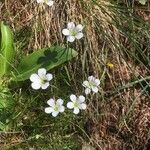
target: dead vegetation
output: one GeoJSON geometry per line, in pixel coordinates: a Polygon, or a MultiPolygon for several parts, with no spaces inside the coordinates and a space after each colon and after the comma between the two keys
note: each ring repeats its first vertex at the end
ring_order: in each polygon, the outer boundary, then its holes
{"type": "MultiPolygon", "coordinates": [[[[128,20],[124,20],[125,14],[127,11],[122,8],[117,11],[113,4],[111,4],[109,0],[105,1],[96,2],[88,0],[57,0],[55,5],[51,8],[45,5],[39,6],[35,0],[6,0],[0,3],[1,20],[6,20],[11,26],[13,28],[16,39],[16,46],[19,52],[21,48],[23,54],[35,49],[50,46],[54,44],[65,43],[64,37],[60,34],[67,22],[72,21],[83,24],[85,24],[85,38],[79,42],[78,41],[73,45],[69,45],[79,52],[79,57],[68,65],[68,69],[75,87],[78,94],[79,90],[78,79],[82,80],[89,75],[93,74],[101,78],[101,93],[97,96],[92,96],[89,100],[89,106],[85,115],[86,119],[85,130],[89,135],[91,144],[99,150],[146,150],[150,149],[150,90],[148,86],[149,80],[145,80],[143,79],[149,75],[150,69],[149,62],[145,65],[139,57],[140,61],[135,59],[137,48],[134,44],[133,37],[129,38],[130,34],[124,34],[129,31],[134,34],[135,37],[139,35],[133,32],[140,32],[140,28],[130,29],[129,25],[132,18],[128,20]],[[124,88],[124,86],[136,80],[137,81],[142,78],[144,81],[124,88]],[[110,61],[114,66],[113,68],[109,68],[106,64],[110,61]],[[120,91],[118,87],[123,88],[120,91]]],[[[140,50],[148,53],[145,54],[149,60],[149,30],[143,38],[146,39],[144,44],[140,43],[144,48],[140,50]]],[[[148,21],[149,11],[147,9],[147,17],[144,15],[145,20],[148,21]]],[[[143,17],[142,11],[135,11],[143,17]]],[[[142,35],[146,29],[143,29],[142,35]]],[[[130,13],[126,15],[129,17],[130,13]]]]}

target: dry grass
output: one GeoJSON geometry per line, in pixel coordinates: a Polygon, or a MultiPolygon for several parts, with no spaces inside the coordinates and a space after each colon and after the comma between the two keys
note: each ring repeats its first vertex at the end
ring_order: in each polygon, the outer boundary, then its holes
{"type": "MultiPolygon", "coordinates": [[[[68,70],[73,84],[71,88],[76,87],[74,91],[78,93],[80,92],[80,84],[87,76],[92,74],[101,78],[101,92],[96,96],[92,95],[89,99],[89,106],[85,115],[87,120],[85,127],[90,139],[91,144],[99,150],[123,150],[121,149],[130,150],[148,150],[150,147],[150,100],[150,96],[149,91],[144,89],[145,85],[140,83],[120,91],[118,91],[118,87],[123,86],[135,80],[133,79],[143,78],[147,76],[149,72],[149,65],[148,63],[147,68],[142,64],[136,62],[130,54],[130,52],[134,52],[135,48],[133,42],[129,40],[128,36],[124,34],[116,24],[115,24],[113,19],[116,19],[124,28],[128,27],[128,22],[127,22],[121,18],[125,14],[119,14],[113,10],[113,4],[111,4],[109,0],[105,1],[105,0],[95,3],[89,0],[65,0],[67,1],[57,0],[55,5],[51,8],[44,5],[40,6],[33,0],[13,0],[15,1],[5,0],[0,6],[1,17],[0,20],[5,20],[10,24],[13,29],[17,39],[16,44],[19,53],[24,54],[29,52],[34,49],[50,46],[54,44],[65,43],[64,37],[62,36],[61,31],[65,26],[67,22],[72,21],[83,24],[85,24],[85,38],[70,46],[77,50],[79,54],[75,61],[68,64],[68,70]],[[114,64],[113,68],[106,67],[107,62],[110,62],[114,64]]],[[[145,49],[149,53],[148,44],[145,49]]],[[[144,14],[147,22],[148,20],[144,12],[144,14]]]]}

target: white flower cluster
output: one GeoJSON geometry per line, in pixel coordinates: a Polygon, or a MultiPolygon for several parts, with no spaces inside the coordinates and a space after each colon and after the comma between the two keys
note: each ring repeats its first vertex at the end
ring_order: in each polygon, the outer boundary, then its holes
{"type": "MultiPolygon", "coordinates": [[[[48,88],[50,84],[49,85],[50,80],[54,79],[53,78],[53,75],[47,72],[45,68],[40,68],[39,70],[38,68],[37,74],[35,73],[30,76],[31,83],[31,87],[36,90],[41,89],[46,89],[48,88]]],[[[77,96],[72,94],[71,96],[70,94],[70,100],[67,104],[67,108],[69,109],[73,109],[73,113],[76,114],[77,114],[81,111],[79,110],[85,110],[87,106],[85,102],[85,97],[83,95],[77,96]]],[[[64,112],[65,111],[65,107],[63,105],[64,101],[61,99],[56,100],[51,98],[47,102],[47,104],[50,106],[45,108],[45,113],[50,114],[52,114],[53,117],[55,117],[60,113],[64,112]]],[[[92,92],[95,93],[97,93],[99,89],[98,90],[99,83],[100,85],[100,80],[95,78],[96,77],[90,76],[89,76],[87,81],[84,81],[82,85],[85,87],[85,93],[86,95],[92,92]]]]}
{"type": "MultiPolygon", "coordinates": [[[[40,68],[37,74],[35,73],[30,76],[31,83],[31,87],[36,90],[41,89],[46,89],[48,88],[50,84],[48,83],[53,79],[53,75],[47,72],[45,68],[40,68]]],[[[70,22],[67,24],[67,28],[66,28],[62,30],[62,34],[66,36],[68,42],[74,42],[76,38],[77,39],[81,39],[84,36],[82,32],[83,28],[84,28],[81,24],[75,25],[75,23],[74,22],[70,22]]],[[[69,109],[73,109],[73,113],[76,114],[77,114],[81,111],[79,110],[85,110],[87,106],[85,102],[85,98],[83,95],[77,96],[72,94],[71,96],[70,94],[70,100],[67,104],[67,108],[69,109]]],[[[53,117],[55,117],[60,113],[64,112],[65,111],[65,107],[63,105],[64,101],[61,99],[55,100],[51,98],[47,102],[47,104],[50,106],[45,108],[45,112],[49,114],[52,114],[53,117]]],[[[100,84],[100,80],[92,76],[90,76],[89,75],[88,80],[84,81],[82,85],[85,87],[85,94],[87,95],[91,93],[91,92],[96,93],[97,93],[99,89],[98,88],[100,84]]],[[[52,6],[54,3],[54,1],[52,0],[37,0],[37,3],[41,3],[42,4],[44,3],[48,5],[48,6],[52,6]]]]}

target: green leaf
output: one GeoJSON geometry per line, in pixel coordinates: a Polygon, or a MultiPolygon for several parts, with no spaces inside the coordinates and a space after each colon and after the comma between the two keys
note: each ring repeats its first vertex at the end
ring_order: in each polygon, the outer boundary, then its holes
{"type": "Polygon", "coordinates": [[[13,44],[13,38],[11,30],[8,26],[3,23],[5,22],[1,22],[0,32],[1,32],[0,50],[0,76],[2,76],[2,75],[10,73],[11,68],[13,60],[15,54],[15,50],[13,44]]]}
{"type": "Polygon", "coordinates": [[[69,48],[65,48],[60,46],[57,46],[53,47],[42,49],[36,51],[31,54],[30,54],[24,58],[22,60],[17,69],[17,72],[13,75],[16,76],[12,79],[15,81],[21,81],[25,80],[29,78],[31,74],[35,73],[40,68],[47,68],[45,69],[49,70],[59,65],[60,65],[76,56],[77,56],[77,52],[74,50],[69,48]]]}

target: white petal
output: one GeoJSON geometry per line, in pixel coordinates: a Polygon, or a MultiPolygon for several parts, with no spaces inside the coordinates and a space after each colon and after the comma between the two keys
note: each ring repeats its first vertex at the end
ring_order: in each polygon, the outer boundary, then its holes
{"type": "Polygon", "coordinates": [[[70,32],[69,31],[68,29],[63,29],[62,32],[65,36],[68,36],[70,32]]]}
{"type": "Polygon", "coordinates": [[[87,88],[85,90],[85,94],[88,95],[91,91],[91,89],[87,88]]]}
{"type": "Polygon", "coordinates": [[[99,79],[95,79],[95,83],[97,87],[100,83],[100,80],[99,79]]]}
{"type": "Polygon", "coordinates": [[[72,94],[71,96],[70,94],[70,97],[71,101],[75,102],[77,99],[77,97],[76,96],[72,94]]]}
{"type": "Polygon", "coordinates": [[[58,99],[56,103],[56,104],[61,105],[62,105],[64,101],[62,99],[58,99]]]}
{"type": "Polygon", "coordinates": [[[83,33],[79,32],[80,33],[77,33],[75,37],[78,39],[81,39],[83,37],[83,33]]]}
{"type": "Polygon", "coordinates": [[[55,2],[51,0],[47,0],[45,3],[49,6],[52,6],[54,3],[55,2]]]}
{"type": "Polygon", "coordinates": [[[45,82],[47,83],[41,85],[42,90],[43,89],[47,89],[49,86],[49,82],[45,82]]]}
{"type": "Polygon", "coordinates": [[[92,81],[96,79],[92,76],[89,76],[88,79],[90,81],[92,81]]]}
{"type": "Polygon", "coordinates": [[[84,87],[90,87],[89,82],[88,81],[84,81],[83,84],[84,87]]]}
{"type": "Polygon", "coordinates": [[[64,106],[60,106],[59,108],[59,112],[64,112],[65,111],[65,107],[64,106]]]}
{"type": "Polygon", "coordinates": [[[49,81],[53,79],[53,75],[49,73],[46,75],[47,81],[49,81]]]}
{"type": "Polygon", "coordinates": [[[95,93],[99,92],[98,91],[98,88],[96,87],[92,87],[92,91],[95,93]]]}
{"type": "Polygon", "coordinates": [[[67,24],[67,28],[70,29],[74,29],[75,27],[75,26],[74,22],[70,22],[67,24]]]}
{"type": "Polygon", "coordinates": [[[37,82],[33,82],[31,85],[32,88],[36,90],[40,89],[41,88],[41,84],[37,82]]]}
{"type": "Polygon", "coordinates": [[[84,27],[80,24],[79,23],[76,27],[76,28],[78,32],[82,31],[84,27]]]}
{"type": "Polygon", "coordinates": [[[75,37],[73,36],[68,36],[67,39],[67,41],[72,42],[76,41],[75,40],[75,37]]]}
{"type": "Polygon", "coordinates": [[[53,117],[55,117],[60,113],[57,111],[53,111],[52,114],[53,117]]]}
{"type": "Polygon", "coordinates": [[[45,113],[49,114],[53,112],[54,111],[52,107],[46,107],[45,109],[45,113]]]}
{"type": "Polygon", "coordinates": [[[78,99],[80,103],[83,103],[85,101],[85,97],[81,95],[80,95],[78,99]]]}
{"type": "Polygon", "coordinates": [[[68,102],[67,104],[67,108],[72,109],[74,108],[74,106],[73,102],[68,102]]]}
{"type": "Polygon", "coordinates": [[[85,110],[87,106],[85,103],[81,103],[83,104],[80,104],[80,109],[81,109],[85,110]]]}
{"type": "Polygon", "coordinates": [[[47,102],[47,104],[53,107],[55,104],[55,100],[53,99],[49,99],[47,102]]]}
{"type": "Polygon", "coordinates": [[[33,82],[39,82],[40,80],[39,76],[37,74],[33,74],[30,76],[30,80],[33,82]]]}
{"type": "Polygon", "coordinates": [[[43,76],[46,76],[46,69],[44,68],[40,68],[38,71],[38,73],[39,77],[43,78],[43,76]]]}
{"type": "Polygon", "coordinates": [[[37,3],[44,3],[44,0],[37,0],[37,3]]]}
{"type": "Polygon", "coordinates": [[[79,112],[79,108],[76,107],[76,109],[75,107],[73,113],[76,114],[80,113],[79,112]]]}

